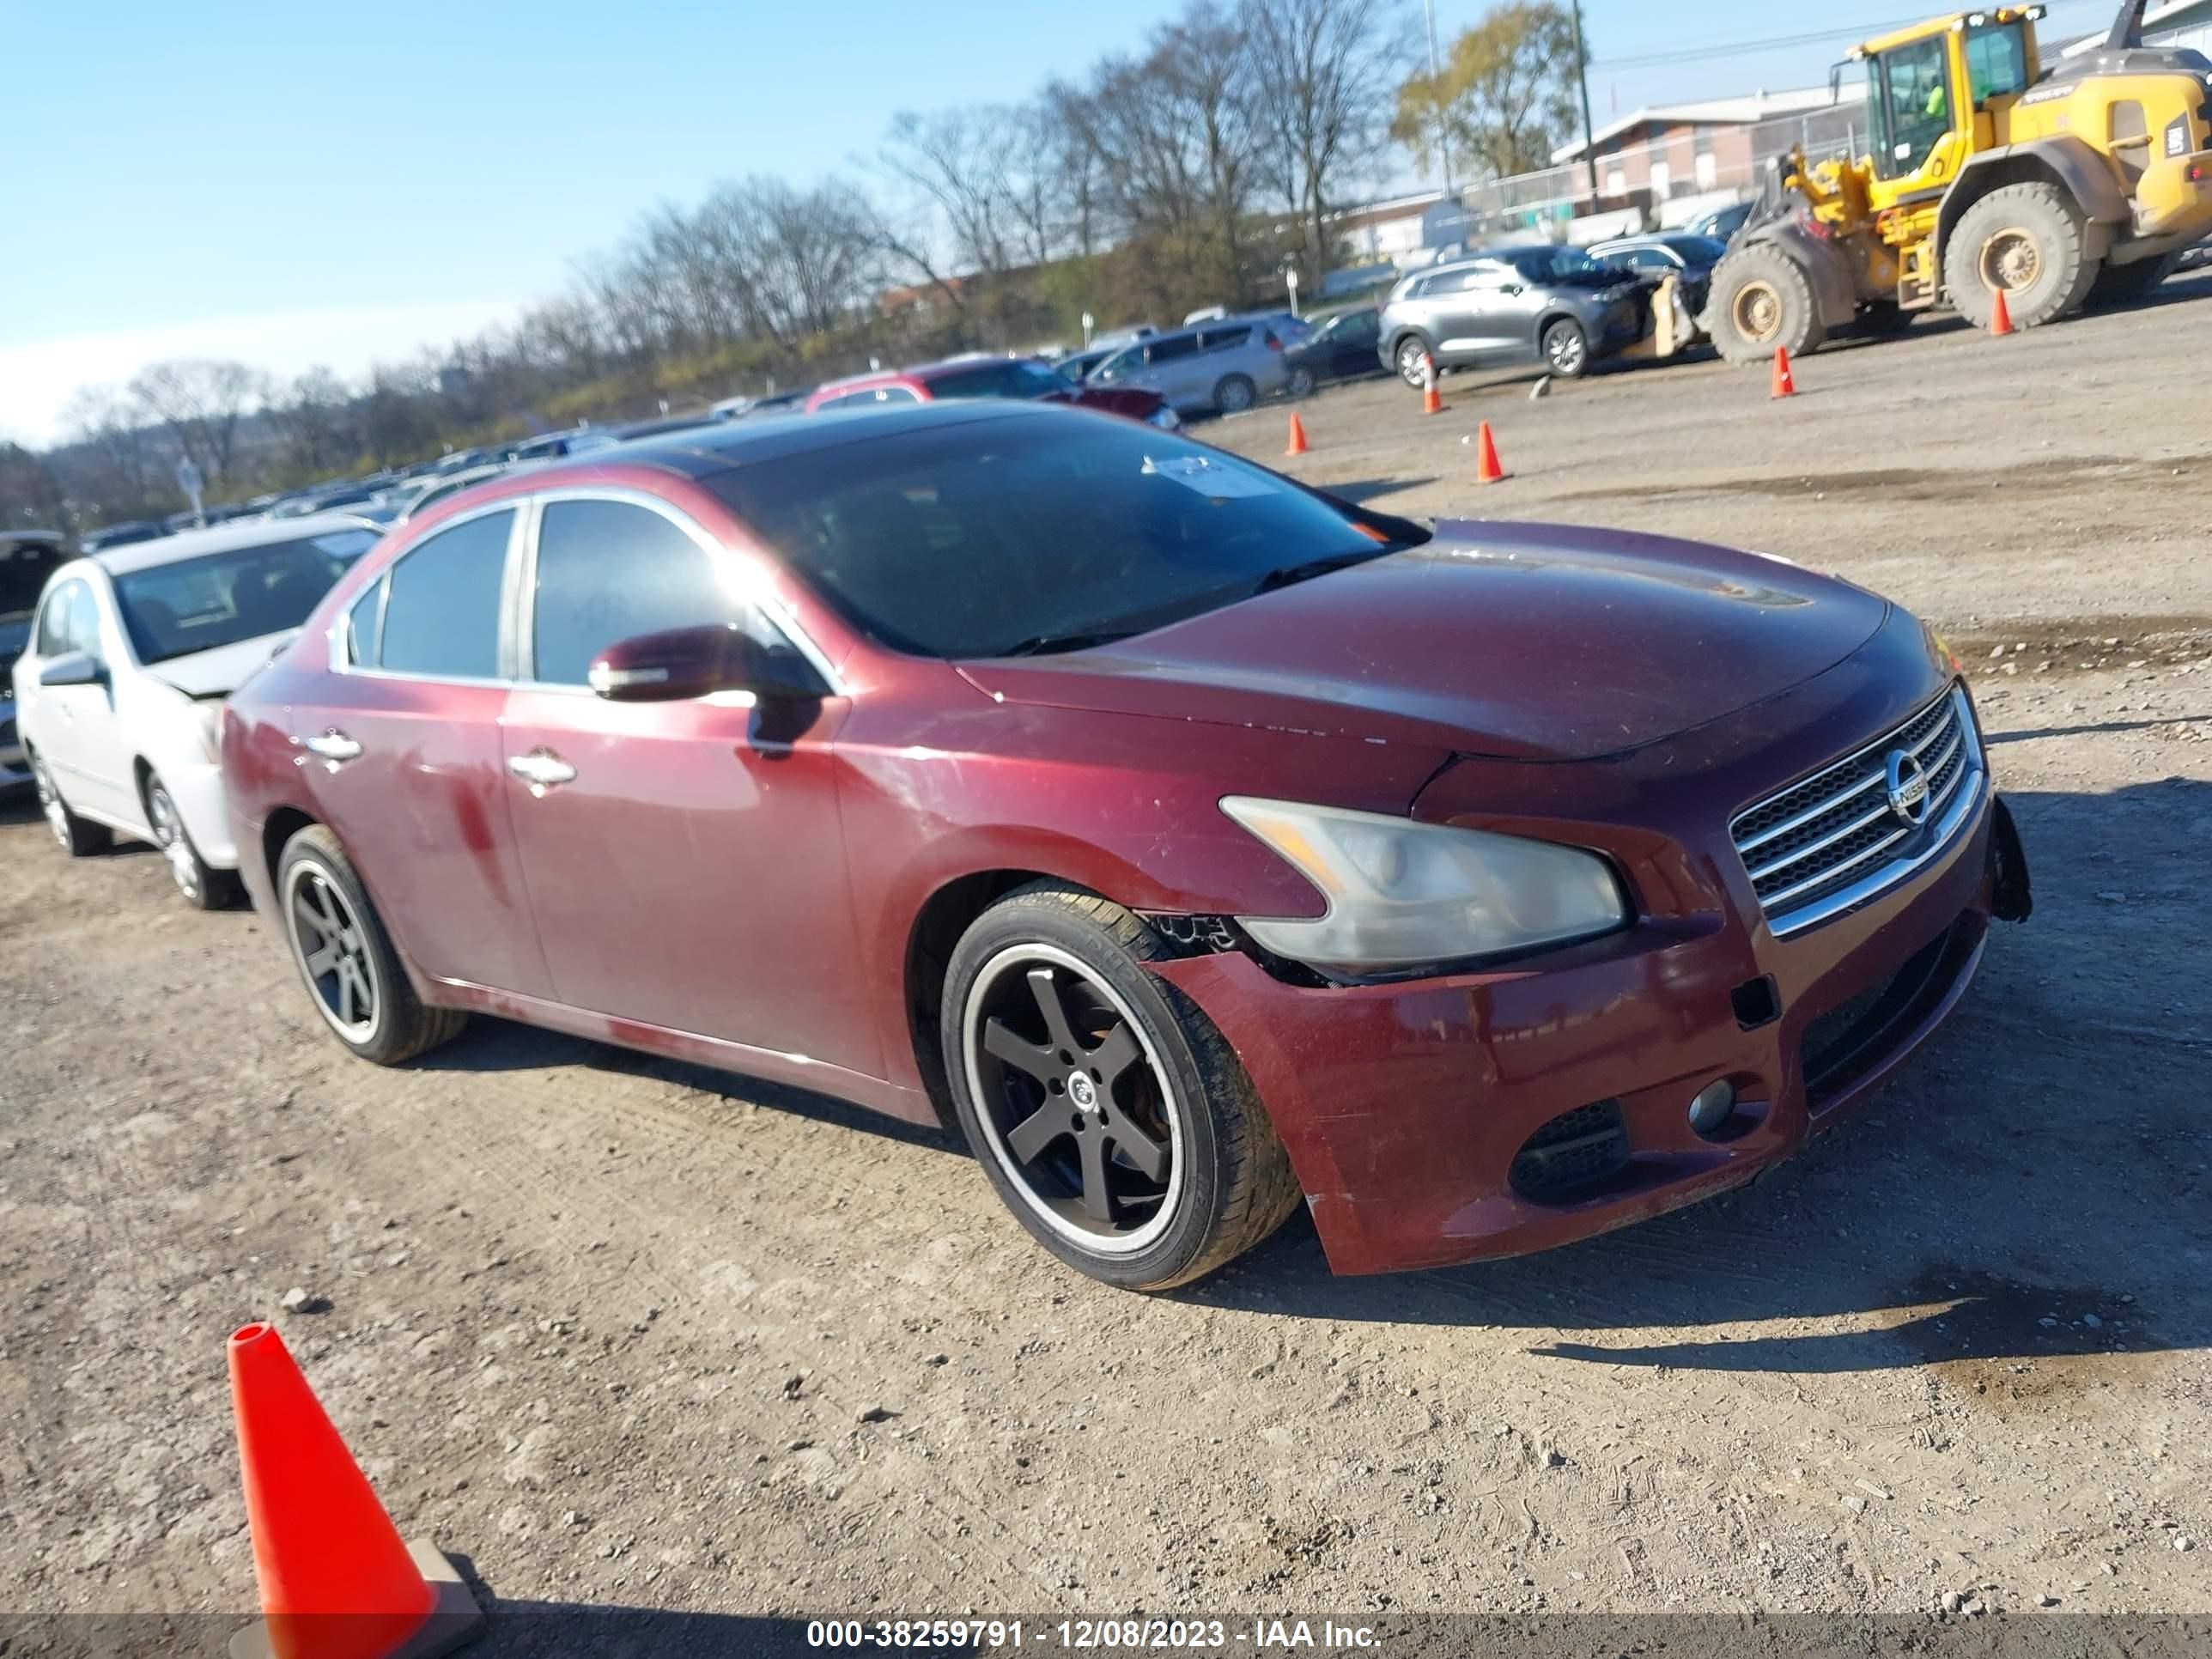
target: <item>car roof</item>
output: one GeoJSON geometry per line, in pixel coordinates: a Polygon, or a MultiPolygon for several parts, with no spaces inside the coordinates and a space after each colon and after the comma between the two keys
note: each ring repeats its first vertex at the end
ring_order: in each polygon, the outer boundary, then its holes
{"type": "Polygon", "coordinates": [[[1116,418],[1042,401],[961,400],[897,404],[857,410],[830,410],[813,415],[782,413],[642,439],[615,449],[602,449],[530,471],[531,489],[589,480],[609,466],[645,465],[695,482],[733,470],[908,431],[1003,420],[1098,420],[1116,418]]]}
{"type": "Polygon", "coordinates": [[[337,511],[287,518],[246,520],[94,551],[86,557],[112,576],[204,555],[298,540],[343,529],[364,529],[380,534],[383,528],[348,512],[337,511]]]}

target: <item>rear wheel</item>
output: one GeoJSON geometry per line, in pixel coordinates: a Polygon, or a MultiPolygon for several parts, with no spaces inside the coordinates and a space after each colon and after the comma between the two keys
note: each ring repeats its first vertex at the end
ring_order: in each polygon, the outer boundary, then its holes
{"type": "Polygon", "coordinates": [[[31,760],[36,793],[43,813],[54,837],[70,857],[82,857],[105,850],[112,843],[112,833],[105,826],[79,817],[67,807],[44,759],[33,751],[31,760]]]}
{"type": "Polygon", "coordinates": [[[1141,965],[1165,952],[1158,938],[1133,913],[1097,896],[1051,882],[1013,891],[970,926],[950,961],[940,1018],[957,1114],[969,1142],[994,1188],[1026,1229],[1063,1261],[1120,1288],[1160,1291],[1203,1277],[1261,1241],[1297,1206],[1300,1192],[1285,1153],[1233,1051],[1195,1006],[1141,965]]]}
{"type": "Polygon", "coordinates": [[[1257,401],[1256,387],[1250,379],[1239,374],[1223,377],[1214,390],[1213,399],[1216,409],[1224,415],[1241,414],[1250,410],[1257,401]]]}
{"type": "Polygon", "coordinates": [[[234,872],[211,868],[199,855],[172,796],[157,775],[148,776],[144,798],[149,822],[181,896],[196,908],[210,910],[228,908],[239,896],[239,882],[234,872]]]}
{"type": "Polygon", "coordinates": [[[2100,263],[2086,255],[2083,219],[2069,196],[2051,184],[2031,183],[1999,188],[1968,207],[1953,229],[1943,252],[1943,278],[1953,305],[1974,327],[1988,327],[1994,312],[1996,293],[2004,291],[2009,319],[2015,327],[2033,327],[2057,320],[2078,307],[2098,274],[2100,263]]]}
{"type": "Polygon", "coordinates": [[[1794,357],[1815,350],[1826,337],[1811,282],[1806,270],[1783,248],[1770,241],[1729,250],[1713,273],[1706,315],[1713,343],[1724,359],[1742,367],[1770,362],[1778,349],[1785,349],[1794,357]]]}
{"type": "Polygon", "coordinates": [[[2097,273],[2083,301],[2086,308],[2103,308],[2136,304],[2148,297],[2178,268],[2180,256],[2177,253],[2124,265],[2106,265],[2097,273]]]}
{"type": "Polygon", "coordinates": [[[292,836],[280,858],[276,879],[276,900],[291,951],[319,1014],[337,1038],[354,1054],[380,1065],[398,1065],[453,1038],[466,1023],[458,1011],[426,1007],[416,996],[365,889],[334,834],[323,825],[311,825],[292,836]]]}

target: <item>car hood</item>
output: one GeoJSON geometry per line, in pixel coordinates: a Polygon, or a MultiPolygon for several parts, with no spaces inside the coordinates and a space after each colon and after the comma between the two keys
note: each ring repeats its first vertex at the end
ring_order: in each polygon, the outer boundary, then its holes
{"type": "Polygon", "coordinates": [[[1540,762],[1588,758],[1629,751],[1714,720],[1813,678],[1851,653],[1879,629],[1889,610],[1880,597],[1777,559],[1653,537],[1565,526],[1446,520],[1430,544],[1292,586],[1105,647],[1054,657],[966,662],[960,671],[982,690],[1004,700],[1388,742],[1416,742],[1473,754],[1540,762]]]}
{"type": "Polygon", "coordinates": [[[167,684],[196,699],[226,696],[268,662],[298,631],[291,629],[163,660],[148,665],[144,671],[150,678],[167,684]]]}

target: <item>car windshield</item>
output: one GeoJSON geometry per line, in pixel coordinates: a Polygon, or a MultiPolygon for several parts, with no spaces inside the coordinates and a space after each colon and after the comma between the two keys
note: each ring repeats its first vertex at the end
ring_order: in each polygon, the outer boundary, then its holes
{"type": "Polygon", "coordinates": [[[1066,394],[1067,383],[1060,376],[1041,364],[1025,360],[1003,360],[930,375],[927,383],[932,396],[939,400],[990,397],[1028,399],[1066,394]]]}
{"type": "Polygon", "coordinates": [[[38,542],[0,543],[0,621],[10,622],[27,619],[35,609],[47,579],[67,557],[57,545],[38,542]]]}
{"type": "Polygon", "coordinates": [[[1404,543],[1388,543],[1327,501],[1237,459],[1129,422],[1039,415],[918,428],[738,468],[706,481],[781,558],[861,633],[894,650],[949,659],[1073,648],[1159,627],[1249,597],[1268,586],[1427,538],[1407,526],[1404,543]]]}
{"type": "Polygon", "coordinates": [[[149,665],[299,627],[340,574],[376,541],[378,532],[364,527],[342,529],[289,541],[247,546],[122,574],[114,580],[119,613],[140,663],[149,665]]]}
{"type": "Polygon", "coordinates": [[[1617,281],[1617,273],[1604,270],[1577,248],[1517,250],[1505,257],[1527,282],[1536,283],[1583,281],[1596,277],[1617,281]]]}

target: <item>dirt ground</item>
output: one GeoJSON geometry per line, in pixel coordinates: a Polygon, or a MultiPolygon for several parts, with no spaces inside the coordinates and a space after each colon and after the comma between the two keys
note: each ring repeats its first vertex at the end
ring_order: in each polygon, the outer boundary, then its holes
{"type": "MultiPolygon", "coordinates": [[[[255,1600],[222,1366],[230,1328],[275,1316],[404,1528],[467,1555],[481,1591],[507,1607],[732,1616],[721,1651],[764,1650],[769,1616],[996,1612],[1841,1611],[1972,1618],[2212,1609],[2212,276],[2192,276],[2143,308],[1997,341],[1942,325],[1802,361],[1794,401],[1770,403],[1765,376],[1705,362],[1601,375],[1530,402],[1526,380],[1448,380],[1443,417],[1391,382],[1328,390],[1302,408],[1314,450],[1291,468],[1394,512],[1564,519],[1743,544],[1850,576],[1919,610],[1966,656],[2037,883],[2034,919],[1996,936],[1980,981],[1942,1037],[1857,1119],[1756,1187],[1657,1223],[1537,1258],[1424,1275],[1333,1280],[1304,1218],[1218,1279],[1158,1300],[1112,1292],[1068,1273],[1027,1241],[961,1149],[827,1101],[489,1021],[412,1070],[378,1072],[336,1049],[257,918],[187,911],[146,852],[64,861],[27,800],[0,807],[0,1574],[8,1611],[242,1614],[255,1600]],[[1511,479],[1479,489],[1468,438],[1492,419],[1511,479]],[[322,1311],[276,1313],[295,1285],[322,1311]]],[[[1270,459],[1281,450],[1280,407],[1211,428],[1213,440],[1270,459]]]]}

